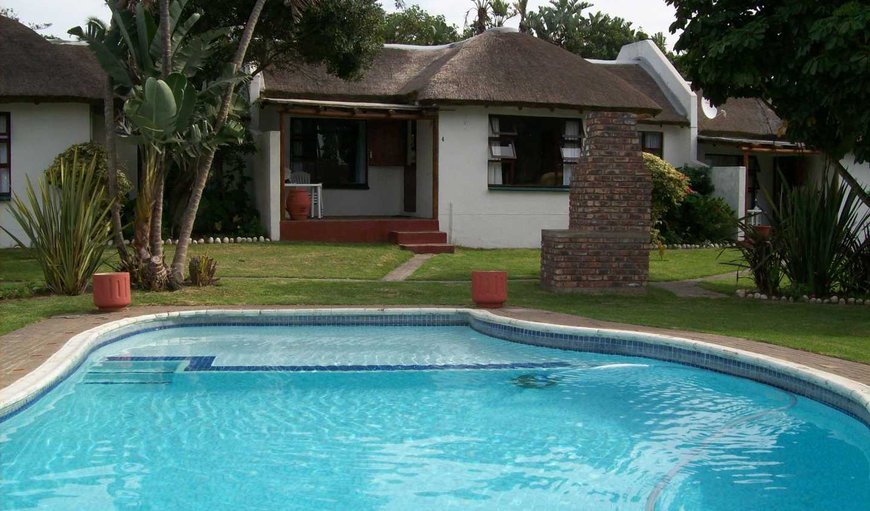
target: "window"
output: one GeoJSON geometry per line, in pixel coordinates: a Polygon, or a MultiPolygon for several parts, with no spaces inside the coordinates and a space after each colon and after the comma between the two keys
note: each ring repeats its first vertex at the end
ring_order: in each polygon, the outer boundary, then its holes
{"type": "MultiPolygon", "coordinates": [[[[350,188],[365,187],[367,183],[366,150],[366,121],[320,118],[291,118],[290,123],[288,159],[289,165],[285,165],[285,173],[305,172],[312,183],[322,183],[325,188],[350,188]]],[[[290,177],[285,174],[285,179],[290,177]]]]}
{"type": "Polygon", "coordinates": [[[581,152],[581,121],[568,119],[509,116],[491,116],[489,120],[489,157],[488,184],[492,187],[525,187],[529,188],[556,187],[566,187],[570,184],[571,168],[578,162],[581,152]]]}
{"type": "Polygon", "coordinates": [[[9,200],[11,197],[11,118],[9,112],[0,112],[0,200],[9,200]]]}
{"type": "Polygon", "coordinates": [[[640,131],[641,139],[641,147],[643,152],[649,153],[658,156],[659,158],[663,158],[663,132],[650,132],[640,131]]]}

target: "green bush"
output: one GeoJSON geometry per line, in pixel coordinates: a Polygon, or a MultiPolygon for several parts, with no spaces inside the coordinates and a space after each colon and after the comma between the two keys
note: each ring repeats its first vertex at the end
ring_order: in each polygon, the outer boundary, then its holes
{"type": "Polygon", "coordinates": [[[662,222],[662,237],[668,243],[695,243],[712,242],[717,243],[735,240],[737,230],[735,224],[735,213],[725,200],[719,197],[705,196],[695,193],[690,193],[679,207],[668,212],[662,222]]]}
{"type": "Polygon", "coordinates": [[[735,224],[736,214],[724,199],[712,196],[714,189],[709,169],[686,166],[679,170],[689,179],[690,192],[680,206],[669,210],[662,219],[661,226],[662,239],[669,243],[693,243],[734,241],[738,229],[735,224]]]}
{"type": "MultiPolygon", "coordinates": [[[[71,169],[76,158],[83,162],[94,162],[98,181],[100,185],[107,188],[108,167],[107,162],[107,154],[103,146],[95,143],[84,143],[72,145],[56,156],[53,162],[45,171],[49,184],[54,184],[57,178],[61,164],[71,169]]],[[[124,205],[132,186],[123,169],[120,168],[116,170],[118,188],[117,194],[120,205],[124,205]]]]}
{"type": "MultiPolygon", "coordinates": [[[[258,211],[254,205],[250,188],[251,178],[246,175],[246,159],[257,150],[248,133],[243,144],[221,148],[216,155],[213,167],[202,196],[193,231],[195,235],[210,235],[214,234],[238,236],[258,236],[267,234],[261,223],[258,211]]],[[[183,211],[188,199],[193,176],[173,168],[170,172],[170,178],[167,182],[166,211],[164,229],[173,234],[178,232],[183,211]]]]}
{"type": "MultiPolygon", "coordinates": [[[[110,236],[109,212],[110,206],[106,190],[99,182],[96,170],[96,157],[85,164],[74,153],[71,165],[62,161],[58,166],[53,180],[57,187],[49,184],[47,177],[39,180],[37,191],[28,177],[26,185],[26,202],[16,194],[8,210],[24,231],[42,269],[47,288],[54,293],[77,295],[83,293],[93,274],[102,262],[103,254],[110,236]]],[[[19,245],[28,246],[26,242],[19,239],[3,228],[19,245]]]]}
{"type": "Polygon", "coordinates": [[[644,166],[652,175],[652,208],[651,217],[652,237],[654,241],[659,241],[659,231],[662,220],[666,213],[680,205],[689,192],[688,178],[671,165],[657,156],[647,153],[643,153],[644,166]]]}

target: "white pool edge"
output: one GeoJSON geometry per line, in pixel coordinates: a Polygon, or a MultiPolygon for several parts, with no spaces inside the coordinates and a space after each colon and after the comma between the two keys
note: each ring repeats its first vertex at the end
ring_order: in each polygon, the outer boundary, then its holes
{"type": "MultiPolygon", "coordinates": [[[[34,370],[0,391],[0,422],[18,413],[66,378],[102,343],[119,335],[131,335],[138,330],[159,326],[170,326],[180,320],[202,320],[213,317],[255,318],[259,317],[397,315],[434,315],[455,314],[477,319],[488,323],[513,327],[539,332],[617,338],[628,341],[638,341],[682,349],[744,363],[760,368],[770,369],[831,391],[866,411],[865,417],[870,417],[870,386],[844,377],[796,363],[765,355],[691,339],[652,333],[559,325],[508,318],[482,310],[458,308],[335,308],[325,309],[311,308],[307,309],[252,309],[248,310],[218,309],[155,313],[113,321],[80,333],[70,338],[60,349],[34,370]]],[[[870,427],[870,423],[865,419],[866,426],[870,427]]]]}

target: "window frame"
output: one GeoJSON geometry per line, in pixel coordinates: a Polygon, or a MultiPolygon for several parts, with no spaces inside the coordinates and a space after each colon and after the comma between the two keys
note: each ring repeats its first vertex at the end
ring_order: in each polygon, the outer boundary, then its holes
{"type": "MultiPolygon", "coordinates": [[[[490,114],[488,119],[487,166],[487,186],[489,190],[528,191],[565,191],[570,188],[570,184],[562,184],[565,179],[566,166],[576,166],[583,154],[583,118],[577,117],[541,116],[501,114],[490,114]],[[492,181],[499,181],[493,177],[493,172],[501,172],[501,181],[506,176],[514,175],[517,163],[521,157],[521,150],[516,145],[516,140],[519,136],[518,124],[527,119],[531,121],[542,120],[558,121],[561,125],[561,134],[558,138],[560,171],[555,174],[563,179],[557,184],[507,184],[492,181]],[[566,135],[566,126],[572,122],[577,124],[577,135],[566,135]],[[509,148],[509,153],[505,155],[496,155],[496,148],[509,148]],[[574,153],[574,157],[566,158],[566,150],[574,153]],[[508,124],[507,128],[499,129],[503,124],[508,124]],[[510,122],[503,122],[508,118],[510,122]]],[[[540,177],[548,174],[543,172],[540,177]]]]}
{"type": "Polygon", "coordinates": [[[643,131],[639,131],[640,135],[640,139],[641,151],[657,156],[660,158],[664,159],[664,131],[643,131]],[[646,144],[647,136],[651,134],[659,135],[659,148],[651,148],[646,144]]]}
{"type": "MultiPolygon", "coordinates": [[[[355,142],[357,150],[362,152],[356,155],[359,165],[362,165],[361,174],[362,182],[349,184],[329,184],[324,181],[317,170],[319,158],[315,155],[313,162],[315,172],[311,173],[311,182],[323,182],[323,189],[342,190],[369,190],[369,158],[368,121],[357,119],[349,119],[326,117],[287,115],[286,127],[287,131],[287,145],[286,160],[281,166],[292,169],[293,163],[297,161],[310,161],[308,160],[294,160],[295,137],[294,128],[294,121],[306,121],[315,123],[314,135],[315,139],[320,132],[318,128],[320,122],[325,121],[349,123],[355,125],[356,137],[355,142]]],[[[311,134],[303,128],[302,135],[311,134]]]]}
{"type": "Polygon", "coordinates": [[[12,145],[12,133],[11,112],[0,112],[0,117],[5,117],[5,121],[6,133],[0,133],[0,142],[6,142],[6,164],[0,163],[0,172],[8,172],[9,192],[4,192],[0,191],[0,201],[10,201],[12,197],[12,153],[11,149],[12,145]]]}

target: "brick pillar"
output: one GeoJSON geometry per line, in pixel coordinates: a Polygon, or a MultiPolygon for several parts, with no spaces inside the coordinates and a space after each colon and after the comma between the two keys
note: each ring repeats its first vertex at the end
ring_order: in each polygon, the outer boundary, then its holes
{"type": "Polygon", "coordinates": [[[637,130],[636,114],[613,112],[590,112],[585,119],[584,155],[573,172],[570,187],[569,230],[542,230],[541,287],[555,291],[601,291],[617,289],[639,289],[646,285],[648,277],[648,245],[650,237],[651,178],[643,164],[637,130]]]}

